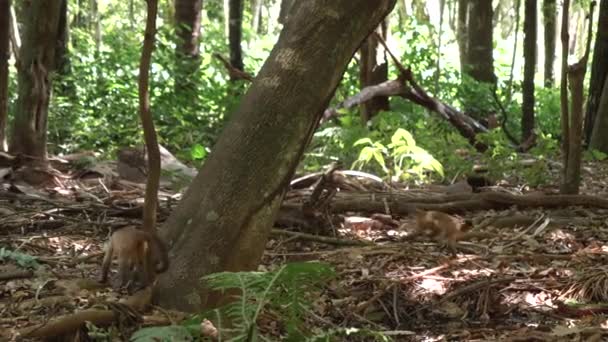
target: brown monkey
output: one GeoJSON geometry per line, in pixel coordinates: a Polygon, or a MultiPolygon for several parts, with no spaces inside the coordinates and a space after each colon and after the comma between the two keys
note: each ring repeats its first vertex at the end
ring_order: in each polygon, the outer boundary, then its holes
{"type": "Polygon", "coordinates": [[[168,267],[168,259],[167,248],[157,235],[137,228],[133,226],[129,226],[115,231],[111,235],[107,251],[103,260],[101,282],[107,282],[109,268],[114,256],[118,259],[118,271],[119,283],[121,287],[130,285],[139,280],[143,286],[147,286],[154,281],[156,273],[163,273],[168,267]]]}
{"type": "Polygon", "coordinates": [[[437,211],[427,211],[416,209],[416,229],[415,236],[420,234],[428,236],[443,244],[447,245],[452,253],[455,254],[457,241],[463,239],[466,235],[466,233],[471,227],[470,223],[461,219],[445,213],[437,211]]]}

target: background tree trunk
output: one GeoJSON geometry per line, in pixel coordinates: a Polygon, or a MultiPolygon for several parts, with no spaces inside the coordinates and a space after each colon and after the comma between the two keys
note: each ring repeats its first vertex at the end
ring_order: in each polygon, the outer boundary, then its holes
{"type": "Polygon", "coordinates": [[[61,0],[47,0],[41,1],[24,2],[24,33],[22,47],[20,53],[20,68],[18,72],[18,97],[16,105],[14,121],[10,147],[10,152],[14,154],[21,153],[42,159],[46,158],[46,144],[48,107],[51,94],[51,73],[55,65],[55,46],[58,35],[61,0]]]}
{"type": "MultiPolygon", "coordinates": [[[[372,34],[362,44],[360,50],[360,88],[363,89],[365,87],[382,83],[388,80],[388,67],[387,54],[383,46],[381,46],[377,37],[372,34]]],[[[383,110],[390,110],[388,96],[377,96],[369,101],[367,101],[361,105],[361,118],[363,123],[367,123],[372,118],[379,112],[383,110]]],[[[383,22],[375,31],[386,41],[388,30],[387,20],[383,22]]]]}
{"type": "Polygon", "coordinates": [[[11,4],[10,0],[0,0],[0,151],[6,151],[6,127],[8,116],[8,96],[9,74],[10,40],[10,10],[11,4]]]}
{"type": "Polygon", "coordinates": [[[67,0],[61,0],[58,34],[56,42],[55,69],[61,77],[69,75],[70,65],[68,55],[69,26],[67,19],[68,11],[67,0]]]}
{"type": "MultiPolygon", "coordinates": [[[[591,73],[585,120],[585,142],[589,144],[592,140],[592,131],[606,136],[605,132],[595,130],[594,125],[595,119],[599,114],[598,112],[600,97],[602,93],[606,78],[608,78],[608,0],[602,0],[600,3],[598,24],[597,29],[596,40],[594,46],[594,53],[591,68],[591,73]]],[[[596,148],[591,145],[590,148],[596,148]]]]}
{"type": "Polygon", "coordinates": [[[567,178],[567,171],[566,173],[569,157],[569,145],[571,141],[570,136],[570,116],[568,104],[568,74],[569,36],[569,22],[570,0],[564,0],[562,6],[561,31],[560,36],[562,48],[560,91],[560,104],[561,120],[560,118],[562,137],[562,141],[561,148],[563,161],[562,180],[562,188],[567,178]]]}
{"type": "Polygon", "coordinates": [[[555,55],[556,43],[557,21],[556,22],[557,11],[556,0],[543,0],[542,7],[544,26],[544,48],[545,52],[544,69],[544,86],[548,88],[553,87],[555,82],[554,71],[555,55]]]}
{"type": "Polygon", "coordinates": [[[229,37],[230,59],[232,66],[242,71],[244,70],[241,42],[242,40],[242,29],[243,7],[243,0],[229,0],[229,37]]]}
{"type": "Polygon", "coordinates": [[[289,19],[269,57],[221,135],[214,149],[178,206],[165,224],[165,237],[171,248],[172,267],[159,278],[158,297],[162,306],[193,312],[213,304],[216,298],[210,297],[201,280],[201,276],[220,271],[239,271],[256,269],[264,250],[266,241],[286,189],[299,161],[351,58],[361,43],[390,11],[396,0],[334,0],[330,1],[308,0],[295,2],[289,19]]]}
{"type": "Polygon", "coordinates": [[[469,63],[468,58],[469,55],[468,50],[468,24],[469,4],[469,0],[458,0],[457,23],[457,30],[456,34],[458,46],[459,48],[460,66],[461,73],[463,73],[469,63]]]}
{"type": "Polygon", "coordinates": [[[260,34],[261,23],[262,15],[262,7],[263,1],[261,0],[252,0],[251,5],[252,18],[251,25],[252,31],[258,34],[260,34]]]}
{"type": "Polygon", "coordinates": [[[191,89],[194,83],[190,81],[191,75],[198,70],[200,63],[199,46],[199,42],[201,23],[201,18],[202,0],[175,0],[175,21],[177,38],[176,51],[177,58],[175,87],[176,93],[187,89],[191,89]]]}
{"type": "Polygon", "coordinates": [[[606,77],[604,83],[603,88],[598,107],[597,116],[594,125],[590,143],[590,148],[596,149],[605,153],[608,153],[608,134],[605,133],[608,132],[608,77],[606,77]]]}
{"type": "Polygon", "coordinates": [[[467,31],[467,49],[468,57],[466,58],[467,62],[463,71],[467,73],[476,80],[482,82],[496,84],[496,78],[493,67],[493,28],[492,24],[493,14],[492,2],[485,0],[469,0],[469,9],[467,31]]]}
{"type": "Polygon", "coordinates": [[[536,68],[536,53],[537,48],[536,44],[537,36],[537,0],[525,0],[524,37],[524,78],[522,88],[522,94],[523,98],[522,107],[522,119],[521,123],[522,131],[522,141],[526,141],[533,133],[535,122],[535,98],[534,79],[536,68]]]}
{"type": "Polygon", "coordinates": [[[10,23],[9,25],[10,29],[10,33],[11,49],[16,60],[19,61],[19,51],[21,47],[21,39],[17,23],[16,15],[15,10],[13,5],[11,3],[10,10],[10,23]]]}

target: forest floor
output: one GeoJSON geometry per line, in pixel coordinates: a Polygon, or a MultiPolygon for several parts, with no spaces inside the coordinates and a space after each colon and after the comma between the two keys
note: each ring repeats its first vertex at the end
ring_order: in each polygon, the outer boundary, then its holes
{"type": "MultiPolygon", "coordinates": [[[[462,340],[471,341],[597,341],[608,339],[606,314],[608,310],[608,208],[593,204],[563,207],[551,205],[549,209],[538,205],[502,206],[496,209],[468,210],[462,215],[474,222],[475,230],[486,232],[486,237],[460,243],[456,256],[436,241],[422,238],[408,240],[406,235],[414,225],[413,217],[405,215],[374,216],[357,211],[341,213],[342,222],[325,242],[314,241],[313,234],[293,235],[273,234],[268,242],[261,269],[270,270],[286,262],[315,260],[330,263],[338,275],[318,295],[307,318],[310,328],[322,330],[356,327],[380,331],[398,341],[462,340]],[[338,236],[349,241],[371,242],[361,246],[341,246],[338,236]]],[[[106,170],[114,166],[97,166],[97,177],[78,172],[79,179],[61,179],[61,186],[43,188],[8,182],[0,190],[0,340],[10,340],[25,332],[67,315],[92,309],[119,310],[120,306],[110,306],[123,295],[97,283],[108,227],[140,223],[143,185],[109,178],[106,170]]],[[[112,335],[126,337],[136,326],[167,325],[186,316],[155,308],[142,317],[131,313],[121,314],[120,324],[115,324],[112,335]]],[[[586,164],[582,193],[600,195],[606,194],[608,166],[603,163],[586,164]]],[[[176,205],[174,193],[165,189],[161,194],[161,223],[176,205]]],[[[489,188],[519,194],[525,187],[503,184],[489,188]]],[[[89,324],[86,334],[102,338],[107,332],[89,324]]],[[[270,320],[262,330],[280,335],[280,327],[270,320]]],[[[86,330],[77,330],[71,340],[88,340],[77,334],[86,330]]],[[[544,187],[543,192],[555,192],[556,187],[544,187]]]]}

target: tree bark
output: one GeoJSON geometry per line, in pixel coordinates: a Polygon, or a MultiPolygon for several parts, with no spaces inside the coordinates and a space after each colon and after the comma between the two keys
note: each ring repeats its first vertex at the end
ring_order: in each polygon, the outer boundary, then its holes
{"type": "MultiPolygon", "coordinates": [[[[362,89],[366,87],[382,83],[388,80],[388,64],[386,50],[380,44],[377,36],[372,34],[362,44],[360,50],[360,88],[362,89]]],[[[372,118],[379,112],[383,110],[390,110],[388,96],[377,96],[361,105],[361,118],[363,123],[367,123],[372,118]]],[[[385,20],[375,31],[386,41],[388,30],[388,24],[385,20]]]]}
{"type": "Polygon", "coordinates": [[[16,105],[10,148],[12,154],[21,153],[41,159],[46,159],[47,117],[52,84],[51,73],[55,65],[55,47],[59,26],[60,8],[62,0],[29,1],[23,3],[25,16],[23,43],[20,53],[20,67],[18,73],[18,97],[16,105]]]}
{"type": "Polygon", "coordinates": [[[557,9],[556,0],[543,0],[542,7],[544,26],[544,47],[545,51],[544,70],[544,85],[547,89],[553,87],[555,82],[554,71],[557,24],[557,9]]]}
{"type": "Polygon", "coordinates": [[[200,63],[200,57],[199,42],[201,23],[201,18],[202,0],[175,0],[175,20],[177,40],[176,49],[176,69],[175,91],[179,92],[185,89],[189,89],[193,90],[193,82],[190,81],[191,75],[198,71],[200,63]]]}
{"type": "Polygon", "coordinates": [[[8,116],[8,96],[9,74],[10,42],[10,14],[11,0],[0,0],[0,150],[4,152],[6,151],[6,127],[8,116]]]}
{"type": "Polygon", "coordinates": [[[590,148],[596,149],[605,153],[608,153],[608,134],[605,133],[608,132],[608,77],[606,77],[604,83],[601,97],[598,105],[597,116],[594,125],[590,143],[590,148]]]}
{"type": "Polygon", "coordinates": [[[283,25],[285,25],[288,19],[291,8],[295,0],[281,0],[281,4],[280,11],[278,19],[278,22],[283,25]]]}
{"type": "Polygon", "coordinates": [[[331,1],[309,0],[295,2],[290,12],[291,16],[270,55],[220,137],[212,153],[190,186],[184,197],[165,225],[164,235],[171,248],[172,268],[160,277],[157,295],[162,306],[193,312],[217,303],[218,298],[210,295],[201,280],[201,276],[220,271],[256,270],[284,193],[299,161],[352,56],[362,42],[379,24],[395,5],[395,0],[335,0],[331,1]]]}
{"type": "Polygon", "coordinates": [[[467,31],[468,31],[467,38],[467,48],[468,56],[466,60],[467,63],[463,71],[468,74],[476,80],[482,82],[496,84],[496,76],[494,75],[493,58],[493,28],[492,24],[493,14],[492,2],[485,0],[469,0],[469,9],[467,31]]]}
{"type": "Polygon", "coordinates": [[[460,65],[460,69],[462,73],[463,73],[469,63],[468,58],[469,55],[468,50],[468,24],[469,4],[469,0],[458,0],[457,25],[457,32],[456,36],[459,49],[460,65]]]}
{"type": "Polygon", "coordinates": [[[587,100],[587,106],[585,118],[585,142],[589,144],[591,148],[598,148],[590,141],[599,141],[603,137],[592,138],[592,132],[602,135],[606,135],[605,133],[595,129],[595,118],[599,118],[599,104],[605,82],[608,76],[608,0],[602,0],[600,3],[598,24],[597,29],[596,40],[594,46],[594,54],[591,67],[591,72],[589,90],[589,94],[587,100]]]}
{"type": "Polygon", "coordinates": [[[243,7],[243,0],[229,0],[229,37],[230,59],[232,66],[239,70],[243,71],[244,69],[241,44],[242,38],[242,29],[243,7]]]}
{"type": "Polygon", "coordinates": [[[67,0],[61,0],[60,12],[58,34],[56,42],[56,55],[55,59],[56,63],[55,68],[60,76],[66,76],[69,72],[68,43],[69,36],[68,13],[67,0]]]}
{"type": "Polygon", "coordinates": [[[534,79],[536,68],[536,53],[537,48],[536,44],[537,36],[537,0],[525,0],[524,37],[524,78],[522,86],[522,94],[523,98],[522,107],[522,119],[521,123],[522,131],[522,141],[526,141],[533,133],[535,122],[535,114],[534,110],[535,104],[535,98],[534,79]]]}

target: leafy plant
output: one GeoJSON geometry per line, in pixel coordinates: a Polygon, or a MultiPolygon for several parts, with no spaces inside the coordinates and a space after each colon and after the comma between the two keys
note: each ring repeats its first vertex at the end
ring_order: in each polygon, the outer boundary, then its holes
{"type": "Polygon", "coordinates": [[[487,165],[490,172],[490,176],[495,179],[499,179],[508,176],[513,176],[520,177],[527,183],[533,186],[545,184],[552,180],[547,176],[550,166],[549,159],[555,156],[558,149],[557,143],[550,135],[546,135],[541,132],[537,133],[536,146],[528,152],[533,158],[531,162],[522,163],[523,156],[519,154],[499,130],[477,135],[479,140],[487,144],[490,148],[482,155],[482,161],[487,165]]]}
{"type": "Polygon", "coordinates": [[[22,267],[35,269],[40,266],[38,263],[36,258],[27,254],[22,253],[8,250],[4,248],[0,248],[0,261],[4,261],[9,260],[13,261],[22,267]]]}
{"type": "Polygon", "coordinates": [[[170,326],[144,328],[137,331],[131,336],[130,341],[137,342],[149,342],[190,341],[194,341],[194,334],[187,327],[176,325],[170,326]]]}
{"type": "Polygon", "coordinates": [[[269,308],[278,312],[280,317],[285,317],[285,327],[287,334],[287,340],[297,340],[311,333],[304,329],[302,318],[309,308],[313,291],[317,291],[321,285],[336,275],[330,265],[321,263],[292,263],[283,266],[278,270],[271,272],[246,272],[230,273],[226,272],[213,274],[203,278],[212,289],[219,290],[239,289],[241,293],[238,300],[223,307],[222,311],[232,320],[234,340],[249,340],[260,335],[256,323],[263,309],[269,308]]]}
{"type": "Polygon", "coordinates": [[[395,179],[409,179],[413,177],[420,179],[426,179],[425,171],[435,172],[444,178],[443,166],[435,158],[424,149],[416,145],[416,143],[411,133],[399,127],[395,132],[391,138],[391,142],[387,145],[369,138],[363,138],[356,142],[354,146],[367,145],[362,148],[358,159],[354,162],[353,167],[363,167],[373,161],[380,167],[384,173],[388,175],[393,174],[395,179]],[[385,157],[389,157],[392,167],[391,171],[385,161],[385,157]]]}

